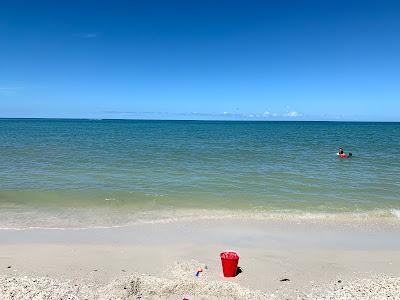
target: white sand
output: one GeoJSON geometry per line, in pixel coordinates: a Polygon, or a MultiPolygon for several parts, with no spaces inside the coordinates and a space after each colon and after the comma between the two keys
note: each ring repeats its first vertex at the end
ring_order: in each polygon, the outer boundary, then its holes
{"type": "Polygon", "coordinates": [[[357,226],[341,224],[325,224],[286,222],[225,221],[190,222],[167,224],[152,224],[110,229],[0,231],[0,299],[139,299],[219,299],[389,299],[400,299],[400,243],[399,239],[400,225],[387,227],[375,224],[357,226]],[[243,272],[233,279],[222,278],[219,251],[232,248],[238,250],[241,256],[239,264],[243,272]],[[198,278],[194,275],[199,266],[206,270],[198,278]],[[290,280],[281,282],[285,278],[290,280]]]}

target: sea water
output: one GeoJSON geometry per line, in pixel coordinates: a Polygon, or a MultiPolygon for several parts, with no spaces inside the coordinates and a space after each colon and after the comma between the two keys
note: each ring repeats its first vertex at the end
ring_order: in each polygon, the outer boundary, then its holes
{"type": "Polygon", "coordinates": [[[0,228],[117,226],[143,221],[177,220],[181,217],[191,218],[212,216],[221,217],[241,214],[245,217],[298,215],[303,216],[369,216],[400,219],[400,123],[312,122],[185,121],[28,119],[0,119],[0,228]],[[354,154],[351,159],[339,159],[336,155],[339,146],[354,154]]]}

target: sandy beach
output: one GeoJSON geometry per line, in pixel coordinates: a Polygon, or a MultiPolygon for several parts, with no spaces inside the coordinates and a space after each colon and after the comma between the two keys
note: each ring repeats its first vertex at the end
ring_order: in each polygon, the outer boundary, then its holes
{"type": "Polygon", "coordinates": [[[148,224],[106,229],[52,229],[0,230],[0,299],[7,299],[191,299],[400,299],[400,241],[398,237],[400,225],[370,222],[337,223],[316,221],[285,221],[207,220],[206,222],[188,221],[163,224],[148,224]],[[240,253],[239,265],[242,271],[237,277],[229,279],[223,278],[218,254],[225,249],[234,249],[240,253]],[[199,266],[204,270],[199,277],[194,276],[199,266]]]}

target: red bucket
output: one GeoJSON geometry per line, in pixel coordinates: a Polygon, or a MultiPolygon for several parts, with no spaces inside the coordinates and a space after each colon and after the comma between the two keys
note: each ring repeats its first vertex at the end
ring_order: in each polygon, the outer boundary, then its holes
{"type": "Polygon", "coordinates": [[[237,268],[239,259],[239,255],[237,252],[233,251],[226,251],[221,253],[220,254],[221,260],[224,277],[235,277],[237,274],[237,268]]]}

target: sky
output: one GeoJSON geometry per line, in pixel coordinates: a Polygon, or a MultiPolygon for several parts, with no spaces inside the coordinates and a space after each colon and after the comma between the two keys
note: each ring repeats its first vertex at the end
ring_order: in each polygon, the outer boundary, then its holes
{"type": "Polygon", "coordinates": [[[110,118],[181,119],[296,120],[400,121],[400,1],[309,0],[242,1],[238,0],[130,1],[39,1],[13,1],[0,2],[0,117],[110,118]]]}

